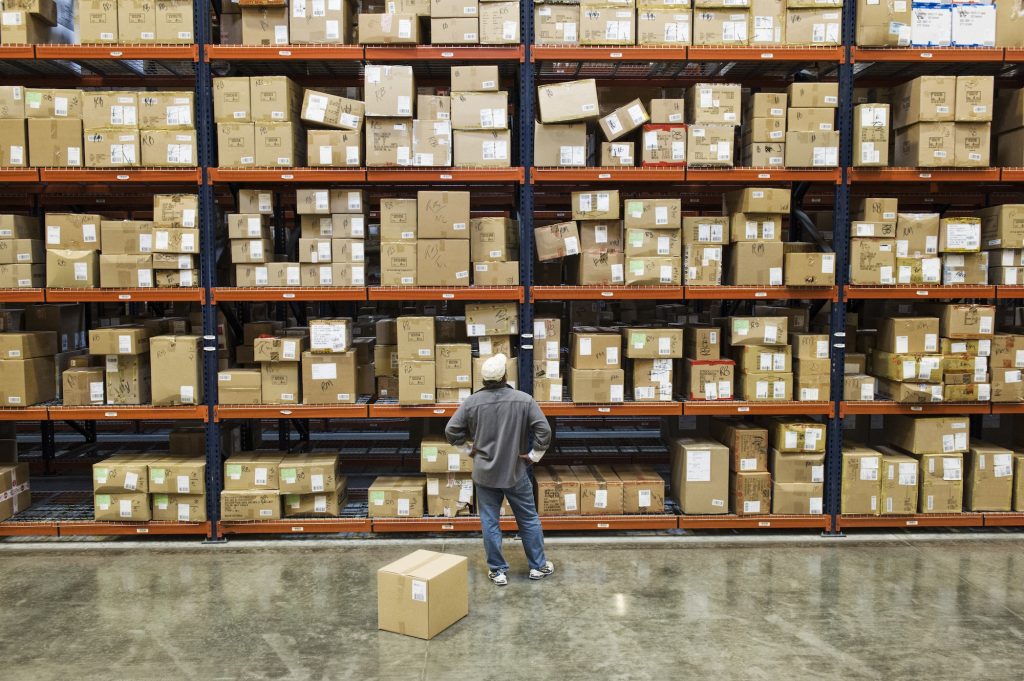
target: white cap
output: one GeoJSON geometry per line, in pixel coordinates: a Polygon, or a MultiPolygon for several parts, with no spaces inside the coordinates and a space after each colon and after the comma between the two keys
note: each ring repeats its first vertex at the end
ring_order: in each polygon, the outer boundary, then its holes
{"type": "Polygon", "coordinates": [[[483,381],[500,381],[505,375],[506,371],[507,357],[503,354],[497,354],[485,360],[481,370],[483,381]]]}

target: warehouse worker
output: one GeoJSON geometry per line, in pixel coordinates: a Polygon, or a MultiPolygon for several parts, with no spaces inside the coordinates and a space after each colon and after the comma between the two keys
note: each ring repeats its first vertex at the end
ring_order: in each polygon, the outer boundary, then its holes
{"type": "Polygon", "coordinates": [[[506,573],[509,567],[502,553],[502,534],[499,517],[502,499],[507,499],[517,522],[530,569],[529,579],[540,580],[554,573],[554,564],[545,558],[543,536],[527,466],[528,462],[538,463],[551,443],[551,428],[535,400],[529,395],[508,386],[506,373],[507,357],[502,353],[487,359],[482,366],[483,390],[473,394],[463,402],[447,425],[446,438],[450,444],[466,447],[473,458],[473,479],[476,484],[477,501],[490,579],[496,585],[503,586],[508,583],[506,573]],[[529,450],[529,439],[532,434],[534,446],[529,450]]]}

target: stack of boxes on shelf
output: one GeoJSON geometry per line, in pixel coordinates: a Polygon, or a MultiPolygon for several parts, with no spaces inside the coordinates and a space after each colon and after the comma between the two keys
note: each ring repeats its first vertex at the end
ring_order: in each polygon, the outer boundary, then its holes
{"type": "Polygon", "coordinates": [[[885,515],[947,513],[1020,510],[1022,501],[1017,491],[1021,481],[1020,468],[1024,455],[1007,448],[972,438],[968,417],[921,417],[893,416],[887,423],[885,445],[867,446],[854,442],[844,443],[842,454],[842,485],[841,512],[845,514],[885,515]]]}
{"type": "Polygon", "coordinates": [[[122,452],[93,465],[94,516],[97,521],[146,521],[201,522],[206,521],[206,462],[203,454],[204,434],[197,429],[175,429],[170,436],[170,450],[169,454],[133,452],[122,452]]]}
{"type": "Polygon", "coordinates": [[[784,92],[745,93],[736,83],[700,83],[683,92],[668,91],[675,97],[661,98],[662,91],[652,87],[653,96],[648,100],[635,99],[619,103],[622,96],[612,90],[599,90],[592,79],[538,87],[539,121],[535,128],[535,166],[576,167],[591,165],[607,167],[731,167],[739,164],[762,167],[825,168],[838,167],[839,134],[834,125],[839,96],[837,83],[795,83],[784,92]],[[601,135],[591,159],[587,122],[595,119],[601,135]],[[739,131],[739,152],[735,149],[739,131]]]}
{"type": "MultiPolygon", "coordinates": [[[[198,225],[198,196],[191,194],[158,195],[154,195],[153,219],[149,221],[131,220],[106,220],[101,215],[70,213],[49,213],[45,215],[46,286],[52,288],[121,288],[194,287],[199,286],[198,259],[200,240],[198,225]]],[[[15,230],[26,234],[31,227],[28,220],[15,220],[15,230]]]]}
{"type": "Polygon", "coordinates": [[[424,436],[420,449],[420,471],[425,474],[426,490],[425,514],[431,516],[451,517],[468,515],[474,510],[474,494],[472,476],[473,460],[469,453],[471,443],[464,447],[450,446],[444,437],[424,436]]]}
{"type": "Polygon", "coordinates": [[[347,478],[341,474],[338,454],[318,452],[300,455],[283,455],[279,453],[239,452],[228,457],[224,463],[224,488],[221,493],[221,519],[225,521],[261,521],[278,520],[284,517],[338,517],[347,501],[347,478]]]}
{"type": "Polygon", "coordinates": [[[56,399],[55,356],[58,351],[58,336],[52,331],[0,332],[0,402],[5,408],[30,406],[56,399]]]}
{"type": "Polygon", "coordinates": [[[534,490],[538,513],[542,516],[569,516],[627,514],[660,514],[665,512],[665,481],[653,467],[633,464],[618,464],[614,466],[546,466],[534,468],[534,490]]]}
{"type": "Polygon", "coordinates": [[[921,2],[880,4],[867,0],[859,0],[857,8],[856,45],[872,47],[903,47],[910,46],[933,47],[1024,47],[1021,31],[1021,16],[1010,3],[944,3],[921,2]]]}
{"type": "Polygon", "coordinates": [[[408,3],[397,5],[378,2],[364,4],[358,18],[358,43],[363,44],[413,44],[424,43],[447,45],[516,45],[520,42],[520,7],[518,1],[464,0],[431,0],[430,2],[408,3]]]}
{"type": "Polygon", "coordinates": [[[770,438],[770,467],[772,478],[772,512],[776,514],[819,514],[823,513],[826,426],[822,424],[795,418],[775,418],[767,421],[770,438]]]}
{"type": "Polygon", "coordinates": [[[990,166],[991,124],[993,113],[994,79],[990,76],[921,76],[898,87],[893,93],[894,163],[898,166],[978,168],[990,166]]]}
{"type": "MultiPolygon", "coordinates": [[[[85,44],[113,44],[120,43],[150,45],[189,44],[195,42],[193,0],[162,0],[152,3],[141,0],[119,0],[115,2],[102,2],[86,0],[74,0],[74,17],[63,18],[63,4],[58,2],[58,12],[54,21],[58,28],[73,29],[73,36],[63,40],[10,40],[15,43],[36,42],[75,42],[85,44]]],[[[6,33],[9,24],[5,21],[0,30],[0,36],[8,43],[6,33]]],[[[11,24],[19,28],[26,24],[22,20],[11,24]]]]}
{"type": "Polygon", "coordinates": [[[842,1],[814,2],[807,0],[790,0],[783,2],[760,3],[749,0],[697,0],[691,9],[688,3],[667,3],[648,0],[582,0],[580,4],[538,3],[534,7],[535,45],[640,45],[679,46],[692,45],[736,46],[757,45],[832,46],[841,44],[842,1]]]}
{"type": "Polygon", "coordinates": [[[459,191],[420,191],[415,199],[382,199],[380,215],[381,251],[381,283],[385,286],[470,286],[470,254],[471,246],[470,193],[459,191]]]}
{"type": "Polygon", "coordinates": [[[315,167],[509,167],[511,163],[511,140],[508,111],[508,92],[500,90],[498,66],[452,66],[450,93],[445,95],[418,94],[412,67],[399,65],[366,65],[363,94],[352,88],[339,88],[327,91],[303,90],[286,76],[215,78],[214,83],[214,118],[218,125],[219,167],[288,167],[308,164],[315,167]],[[302,145],[303,127],[300,120],[310,126],[302,145]]]}
{"type": "Polygon", "coordinates": [[[42,288],[45,284],[45,248],[40,236],[38,218],[19,215],[0,215],[0,288],[42,288]]]}

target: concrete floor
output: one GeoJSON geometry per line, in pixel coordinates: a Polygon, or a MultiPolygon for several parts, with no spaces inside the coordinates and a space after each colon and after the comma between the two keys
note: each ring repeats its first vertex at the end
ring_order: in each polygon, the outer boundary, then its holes
{"type": "Polygon", "coordinates": [[[524,562],[517,543],[507,550],[515,574],[509,586],[500,590],[487,581],[477,541],[233,542],[226,546],[130,544],[32,546],[0,543],[0,677],[6,681],[203,679],[373,680],[452,679],[617,681],[621,679],[922,679],[1021,679],[1024,660],[1024,538],[988,535],[961,540],[909,541],[890,536],[868,540],[801,538],[802,543],[674,539],[646,542],[551,541],[548,554],[560,568],[554,579],[534,584],[523,577],[524,562]],[[376,630],[375,569],[416,548],[450,551],[471,556],[471,615],[430,642],[376,630]]]}

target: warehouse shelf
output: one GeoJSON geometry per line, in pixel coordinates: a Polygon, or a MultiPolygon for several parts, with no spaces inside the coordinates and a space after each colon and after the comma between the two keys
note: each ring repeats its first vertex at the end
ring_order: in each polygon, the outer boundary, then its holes
{"type": "Polygon", "coordinates": [[[370,518],[340,517],[331,518],[300,518],[269,521],[220,521],[219,526],[220,531],[225,534],[309,534],[332,533],[368,533],[373,530],[370,518]]]}
{"type": "Polygon", "coordinates": [[[44,521],[8,521],[0,522],[0,537],[31,536],[50,536],[54,537],[59,536],[58,522],[44,521]]]}
{"type": "Polygon", "coordinates": [[[58,421],[96,421],[137,420],[153,421],[164,420],[195,420],[206,421],[208,416],[208,408],[204,405],[159,406],[109,405],[87,406],[51,406],[47,407],[49,420],[58,421]]]}
{"type": "Polygon", "coordinates": [[[845,52],[842,46],[808,46],[800,47],[778,46],[690,46],[687,49],[687,58],[691,61],[712,61],[739,62],[743,61],[766,62],[790,61],[795,62],[829,62],[842,63],[845,59],[845,52]]]}
{"type": "Polygon", "coordinates": [[[365,301],[367,296],[365,287],[215,287],[212,292],[214,303],[231,302],[290,301],[365,301]]]}
{"type": "Polygon", "coordinates": [[[35,46],[35,58],[42,60],[95,61],[125,60],[155,62],[198,62],[198,45],[190,44],[143,45],[139,44],[95,45],[85,45],[41,44],[35,46]]]}
{"type": "Polygon", "coordinates": [[[1004,53],[1004,58],[1006,62],[1024,62],[1024,48],[1005,48],[1004,53]]]}
{"type": "Polygon", "coordinates": [[[692,416],[708,416],[712,415],[725,416],[766,415],[809,415],[834,416],[834,403],[821,401],[787,401],[769,402],[734,400],[720,400],[714,401],[688,400],[683,403],[683,413],[692,416]]]}
{"type": "Polygon", "coordinates": [[[923,513],[907,515],[878,515],[840,514],[837,523],[838,529],[857,528],[943,527],[981,527],[985,521],[982,513],[937,513],[931,514],[923,513]]]}
{"type": "Polygon", "coordinates": [[[39,170],[35,168],[17,168],[5,167],[0,169],[0,182],[9,183],[35,183],[39,181],[39,170]]]}
{"type": "Polygon", "coordinates": [[[523,167],[495,168],[446,168],[386,168],[378,169],[372,168],[367,170],[367,182],[373,183],[521,183],[525,180],[523,167]]]}
{"type": "Polygon", "coordinates": [[[851,59],[854,63],[859,62],[899,62],[903,63],[914,62],[924,63],[943,62],[968,63],[1000,62],[1004,60],[1004,48],[964,47],[915,47],[877,48],[852,46],[851,51],[851,59]]]}
{"type": "Polygon", "coordinates": [[[684,515],[678,516],[678,525],[680,529],[732,530],[743,529],[816,529],[824,531],[831,531],[831,516],[826,514],[816,515],[793,515],[773,514],[742,516],[732,514],[714,515],[684,515]]]}
{"type": "Polygon", "coordinates": [[[46,405],[36,405],[22,408],[0,408],[0,421],[47,421],[49,417],[46,405]]]}
{"type": "Polygon", "coordinates": [[[849,168],[848,173],[849,181],[853,183],[867,183],[920,182],[924,181],[933,182],[958,182],[965,183],[988,182],[999,182],[1001,178],[1001,168],[917,168],[891,167],[889,168],[849,168]]]}
{"type": "Polygon", "coordinates": [[[827,182],[839,184],[842,176],[839,168],[811,168],[799,169],[744,167],[718,168],[700,168],[688,167],[686,171],[687,182],[729,183],[734,182],[827,182]]]}
{"type": "Polygon", "coordinates": [[[173,302],[177,301],[203,303],[205,296],[205,290],[197,287],[155,288],[48,288],[45,292],[47,302],[173,302]]]}
{"type": "Polygon", "coordinates": [[[45,183],[77,183],[120,184],[199,184],[201,180],[201,172],[199,168],[132,168],[43,168],[39,170],[40,180],[45,183]]]}
{"type": "Polygon", "coordinates": [[[983,512],[984,527],[1024,527],[1024,513],[1016,512],[983,512]]]}
{"type": "Polygon", "coordinates": [[[163,521],[131,522],[99,521],[59,521],[58,526],[59,536],[109,536],[138,535],[196,535],[206,537],[211,535],[211,524],[207,522],[185,522],[163,521]]]}
{"type": "Polygon", "coordinates": [[[479,517],[473,516],[455,517],[378,518],[372,518],[372,531],[380,533],[446,532],[479,532],[481,528],[479,517]]]}
{"type": "Polygon", "coordinates": [[[1001,169],[1001,178],[1003,182],[1024,182],[1024,168],[1016,168],[1018,167],[1011,168],[1005,167],[1001,169]]]}
{"type": "Polygon", "coordinates": [[[994,402],[990,405],[992,414],[1024,414],[1024,403],[1019,402],[1015,403],[1008,403],[994,402]]]}
{"type": "Polygon", "coordinates": [[[210,168],[208,172],[210,183],[226,183],[340,183],[363,184],[366,180],[366,170],[362,168],[355,169],[329,168],[210,168]]]}
{"type": "MultiPolygon", "coordinates": [[[[544,531],[623,531],[646,530],[666,530],[678,528],[677,515],[667,513],[662,514],[612,515],[596,516],[541,516],[540,521],[544,531]]],[[[500,521],[502,531],[516,531],[518,527],[514,517],[503,517],[500,521]]]]}
{"type": "Polygon", "coordinates": [[[464,46],[426,45],[405,46],[399,45],[373,46],[364,46],[365,58],[368,62],[378,61],[389,61],[412,62],[425,61],[480,62],[491,63],[501,61],[524,61],[524,49],[521,44],[504,46],[464,46]]]}
{"type": "Polygon", "coordinates": [[[283,418],[312,419],[330,418],[335,419],[351,419],[366,418],[368,414],[367,404],[362,403],[354,404],[314,405],[234,405],[217,404],[215,408],[215,418],[219,420],[240,419],[279,419],[283,418]]]}
{"type": "Polygon", "coordinates": [[[465,287],[369,287],[368,292],[368,299],[372,301],[398,301],[415,300],[419,301],[436,300],[455,300],[476,301],[491,300],[524,302],[524,291],[522,286],[467,286],[465,287]]]}
{"type": "Polygon", "coordinates": [[[790,287],[786,286],[774,287],[737,286],[726,285],[722,286],[685,286],[684,298],[688,300],[828,300],[838,301],[838,287],[790,287]]]}
{"type": "Polygon", "coordinates": [[[364,48],[359,45],[297,45],[275,46],[223,45],[207,45],[205,55],[207,61],[288,61],[292,60],[299,61],[309,60],[322,61],[349,61],[360,62],[364,57],[364,48]]]}
{"type": "Polygon", "coordinates": [[[653,402],[630,402],[603,404],[588,404],[568,402],[539,402],[539,406],[546,416],[676,416],[683,415],[682,402],[653,402]]]}
{"type": "Polygon", "coordinates": [[[4,45],[0,46],[0,60],[31,60],[35,58],[35,45],[10,44],[12,45],[4,45]]]}
{"type": "Polygon", "coordinates": [[[840,415],[844,417],[848,415],[867,415],[871,414],[892,415],[944,415],[991,414],[990,404],[986,402],[928,403],[919,404],[899,403],[887,400],[875,400],[873,401],[845,401],[840,404],[840,415]]]}
{"type": "Polygon", "coordinates": [[[0,303],[42,303],[45,299],[45,293],[43,288],[6,288],[0,290],[0,303]]]}
{"type": "Polygon", "coordinates": [[[845,298],[850,299],[876,299],[887,300],[892,299],[911,300],[934,299],[996,298],[996,287],[989,285],[915,286],[911,285],[881,286],[847,285],[845,289],[845,298]]]}
{"type": "Polygon", "coordinates": [[[684,287],[678,286],[566,286],[530,286],[530,293],[531,301],[546,300],[682,300],[684,295],[684,287]]]}
{"type": "Polygon", "coordinates": [[[369,418],[451,418],[459,407],[458,403],[446,404],[420,405],[400,405],[394,400],[379,400],[369,405],[369,418]]]}
{"type": "Polygon", "coordinates": [[[531,48],[531,62],[548,61],[588,61],[603,61],[622,62],[627,61],[652,62],[685,61],[687,56],[686,47],[636,46],[566,46],[536,45],[531,48]]]}
{"type": "Polygon", "coordinates": [[[571,183],[594,182],[631,182],[680,183],[686,180],[686,170],[681,167],[639,167],[619,168],[607,167],[561,168],[535,167],[530,172],[531,183],[571,183]]]}
{"type": "Polygon", "coordinates": [[[998,299],[1010,300],[1011,299],[1020,299],[1024,298],[1024,286],[1012,286],[996,285],[995,297],[998,299]]]}

